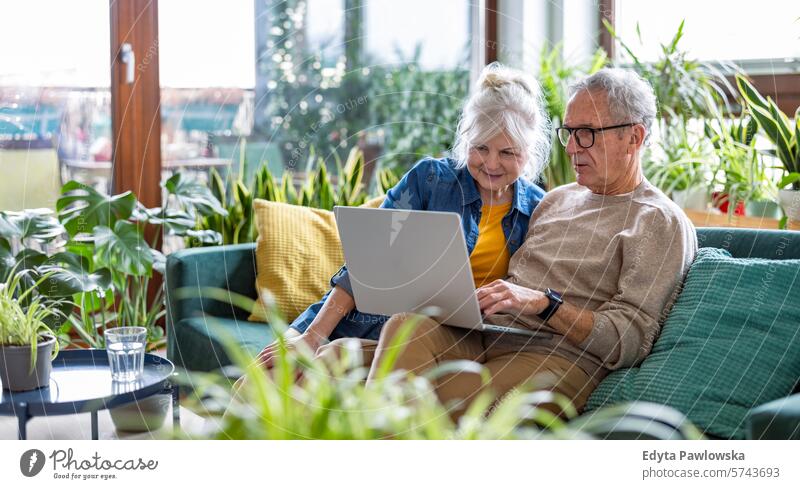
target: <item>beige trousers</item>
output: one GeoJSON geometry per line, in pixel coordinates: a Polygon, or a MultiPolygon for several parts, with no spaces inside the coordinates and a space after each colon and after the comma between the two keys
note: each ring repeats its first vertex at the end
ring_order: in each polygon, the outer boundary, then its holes
{"type": "MultiPolygon", "coordinates": [[[[441,325],[432,319],[412,314],[399,314],[391,317],[383,327],[374,357],[368,380],[372,380],[380,364],[389,352],[392,342],[406,319],[414,318],[420,322],[405,344],[399,345],[400,350],[393,368],[420,374],[444,362],[455,360],[470,360],[481,364],[487,369],[491,379],[489,385],[497,401],[521,383],[531,381],[534,390],[546,390],[561,393],[570,399],[580,412],[598,382],[575,364],[560,356],[519,350],[519,347],[505,346],[500,342],[487,344],[488,336],[481,332],[441,325]]],[[[452,414],[455,419],[465,411],[483,387],[481,376],[475,373],[459,372],[434,379],[434,385],[438,396],[445,406],[452,406],[452,414]]],[[[560,410],[553,405],[543,405],[548,409],[560,414],[560,410]]]]}

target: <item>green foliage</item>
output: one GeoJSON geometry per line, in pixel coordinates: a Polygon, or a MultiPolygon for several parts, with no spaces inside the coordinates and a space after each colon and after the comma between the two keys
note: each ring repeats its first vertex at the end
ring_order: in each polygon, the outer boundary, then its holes
{"type": "Polygon", "coordinates": [[[645,175],[649,181],[669,195],[676,191],[681,191],[699,188],[709,188],[709,183],[713,174],[712,167],[715,162],[713,148],[703,136],[688,129],[688,124],[684,124],[665,134],[653,145],[645,150],[642,162],[645,175]]]}
{"type": "Polygon", "coordinates": [[[105,226],[95,226],[93,231],[95,254],[95,263],[101,267],[108,267],[126,276],[138,277],[151,276],[154,258],[154,251],[148,246],[140,229],[136,224],[126,221],[117,221],[112,229],[105,226]]]}
{"type": "Polygon", "coordinates": [[[27,242],[49,243],[60,237],[63,233],[64,229],[53,214],[49,209],[29,209],[17,212],[7,211],[0,211],[0,237],[9,240],[17,240],[27,242]]]}
{"type": "Polygon", "coordinates": [[[793,126],[787,115],[782,112],[770,97],[765,98],[741,75],[737,75],[737,84],[741,95],[745,102],[747,110],[761,128],[766,136],[774,146],[774,153],[781,162],[785,170],[789,174],[787,179],[781,182],[784,185],[792,184],[795,190],[800,190],[800,178],[791,175],[800,173],[800,108],[796,111],[793,126]]]}
{"type": "Polygon", "coordinates": [[[71,303],[67,300],[75,287],[72,278],[61,265],[62,257],[58,255],[51,257],[41,250],[50,248],[57,249],[64,244],[63,236],[64,228],[58,221],[50,209],[30,209],[17,212],[0,212],[0,283],[10,280],[15,273],[18,275],[18,289],[29,299],[37,298],[43,307],[59,311],[59,314],[46,315],[42,321],[55,331],[57,337],[63,343],[67,342],[65,333],[60,327],[71,310],[71,303]]]}
{"type": "Polygon", "coordinates": [[[400,178],[393,170],[388,168],[384,168],[379,172],[378,177],[378,187],[380,194],[386,194],[389,190],[399,183],[400,178]]]}
{"type": "Polygon", "coordinates": [[[131,192],[126,192],[113,196],[106,196],[92,187],[75,181],[70,181],[62,187],[60,196],[56,204],[56,210],[62,223],[71,237],[83,233],[91,233],[95,226],[100,225],[110,227],[118,220],[130,218],[136,205],[136,196],[131,192]]]}
{"type": "Polygon", "coordinates": [[[362,127],[379,128],[373,129],[385,143],[383,161],[386,166],[404,173],[420,158],[425,156],[442,157],[452,146],[462,106],[468,95],[469,75],[467,70],[460,69],[433,71],[423,70],[420,64],[421,49],[418,44],[411,62],[394,65],[377,65],[371,68],[369,75],[371,82],[368,98],[369,120],[362,123],[362,127]]]}
{"type": "MultiPolygon", "coordinates": [[[[800,160],[796,143],[798,130],[792,131],[788,118],[778,110],[773,101],[763,98],[747,81],[735,66],[723,63],[722,69],[736,74],[741,102],[747,109],[747,113],[738,118],[730,113],[727,93],[736,93],[719,68],[690,58],[687,52],[678,47],[685,31],[682,21],[670,42],[661,45],[661,56],[657,61],[650,63],[642,62],[631,47],[618,37],[611,26],[606,22],[607,28],[617,39],[635,70],[653,85],[659,104],[658,141],[656,150],[647,149],[643,163],[647,177],[665,192],[705,187],[709,194],[715,190],[732,203],[729,207],[731,214],[739,201],[776,200],[777,189],[764,158],[755,148],[755,136],[760,125],[776,147],[775,151],[790,175],[800,169],[800,160]],[[691,132],[686,128],[698,125],[704,129],[699,132],[691,132]]],[[[785,181],[800,188],[800,179],[785,181]]]]}
{"type": "Polygon", "coordinates": [[[148,301],[148,292],[153,273],[163,273],[165,258],[155,245],[163,235],[190,236],[205,242],[220,243],[220,236],[213,231],[199,232],[194,230],[197,221],[207,215],[225,215],[226,211],[207,187],[185,179],[178,172],[164,183],[165,206],[150,209],[142,205],[131,192],[108,196],[88,186],[72,181],[62,186],[62,193],[56,204],[59,218],[68,236],[66,250],[52,256],[34,257],[42,262],[36,265],[51,273],[41,288],[62,295],[68,295],[77,308],[68,316],[68,325],[91,347],[102,347],[104,343],[102,331],[109,326],[142,326],[148,328],[148,340],[151,348],[158,347],[164,340],[164,331],[157,323],[165,315],[163,283],[156,289],[154,297],[148,301]],[[145,230],[149,225],[152,230],[150,244],[145,237],[145,230]]]}
{"type": "MultiPolygon", "coordinates": [[[[609,60],[604,50],[600,48],[594,53],[592,58],[586,66],[580,66],[567,63],[564,58],[562,44],[560,43],[552,47],[544,46],[540,54],[540,60],[538,78],[542,88],[547,110],[550,115],[553,127],[560,127],[569,97],[568,89],[571,84],[588,75],[595,73],[607,65],[609,60]]],[[[554,130],[551,150],[550,161],[544,171],[544,178],[547,188],[551,189],[575,181],[574,172],[569,158],[564,147],[559,141],[554,130]]]]}
{"type": "Polygon", "coordinates": [[[705,121],[705,133],[714,148],[718,161],[712,184],[722,188],[722,194],[729,203],[728,210],[732,214],[738,202],[755,201],[775,201],[777,197],[777,188],[768,174],[768,168],[762,156],[755,147],[755,137],[758,126],[754,118],[742,118],[728,121],[719,115],[715,121],[705,121]]]}
{"type": "Polygon", "coordinates": [[[359,18],[363,15],[361,2],[351,2],[345,10],[345,35],[344,52],[334,58],[327,54],[334,50],[325,45],[312,51],[308,46],[304,27],[308,6],[305,0],[288,0],[270,9],[268,34],[265,46],[260,46],[259,58],[267,61],[258,66],[269,90],[263,107],[267,127],[256,127],[257,132],[277,135],[288,167],[293,168],[300,162],[308,160],[314,147],[319,154],[343,157],[357,144],[376,141],[384,146],[384,164],[404,172],[423,155],[441,156],[451,147],[462,104],[467,94],[469,83],[468,70],[459,68],[451,70],[425,71],[420,64],[421,45],[417,45],[411,59],[398,52],[396,63],[368,58],[364,49],[359,18]]]}
{"type": "MultiPolygon", "coordinates": [[[[721,71],[710,64],[700,62],[689,57],[689,52],[679,49],[679,43],[683,36],[684,21],[681,22],[673,38],[666,44],[661,44],[661,57],[654,62],[642,62],[628,44],[617,36],[613,26],[603,19],[604,24],[608,31],[616,38],[635,70],[653,86],[660,109],[661,120],[665,122],[665,129],[673,128],[690,118],[700,118],[714,115],[720,106],[726,106],[725,92],[734,92],[721,71]]],[[[728,70],[735,71],[736,67],[732,65],[727,65],[728,70]]]]}
{"type": "MultiPolygon", "coordinates": [[[[30,370],[32,374],[36,364],[38,343],[44,334],[56,335],[45,322],[49,317],[61,314],[58,308],[53,305],[47,305],[42,298],[33,296],[35,288],[29,288],[25,291],[21,286],[21,280],[25,273],[13,271],[0,287],[0,345],[13,346],[31,346],[31,359],[30,370]]],[[[52,353],[52,359],[57,355],[59,348],[57,340],[52,353]]],[[[47,277],[42,277],[39,282],[43,281],[47,277]]]]}
{"type": "Polygon", "coordinates": [[[323,159],[317,156],[312,148],[307,167],[313,170],[297,189],[295,185],[292,172],[286,171],[279,180],[274,177],[265,161],[256,172],[253,182],[249,186],[240,175],[236,180],[226,181],[219,173],[212,169],[209,178],[209,193],[224,206],[224,213],[210,213],[200,218],[194,231],[187,233],[189,246],[224,244],[233,244],[254,242],[257,236],[253,206],[254,199],[259,199],[330,210],[336,205],[355,206],[363,204],[367,197],[362,181],[364,173],[364,155],[358,148],[352,148],[343,166],[335,154],[337,171],[336,175],[330,175],[323,159]],[[196,234],[208,232],[218,233],[221,242],[201,242],[195,239],[196,234]]]}

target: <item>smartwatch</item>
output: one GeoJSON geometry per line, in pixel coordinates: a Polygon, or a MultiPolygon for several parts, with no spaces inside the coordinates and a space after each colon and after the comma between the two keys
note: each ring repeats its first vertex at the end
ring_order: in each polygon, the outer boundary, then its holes
{"type": "Polygon", "coordinates": [[[549,288],[547,288],[544,293],[549,300],[549,305],[537,316],[541,319],[546,322],[554,315],[560,306],[563,302],[561,295],[557,292],[549,288]]]}

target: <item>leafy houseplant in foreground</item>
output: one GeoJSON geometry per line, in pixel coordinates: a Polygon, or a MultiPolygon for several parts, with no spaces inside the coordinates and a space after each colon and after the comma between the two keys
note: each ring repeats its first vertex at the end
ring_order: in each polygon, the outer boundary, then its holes
{"type": "MultiPolygon", "coordinates": [[[[193,396],[188,401],[193,409],[217,417],[226,408],[210,437],[220,439],[522,439],[549,438],[588,438],[605,435],[610,427],[635,429],[619,409],[606,415],[601,409],[590,417],[579,417],[568,400],[559,394],[535,391],[535,382],[520,386],[495,404],[488,386],[490,378],[488,371],[477,363],[465,361],[445,363],[421,376],[410,376],[401,371],[391,371],[395,358],[390,354],[380,367],[373,382],[365,384],[367,369],[363,367],[358,348],[349,349],[338,359],[329,363],[312,358],[313,352],[302,349],[289,349],[279,333],[279,347],[274,367],[268,373],[259,366],[230,339],[226,343],[230,356],[247,375],[247,381],[234,393],[230,388],[230,380],[214,373],[190,373],[184,380],[193,390],[193,396]],[[485,389],[457,422],[453,421],[444,406],[439,402],[433,387],[436,379],[455,372],[472,372],[481,377],[485,389]],[[565,416],[558,417],[544,405],[557,407],[565,416]]],[[[251,300],[220,289],[184,290],[178,293],[185,298],[199,294],[247,309],[254,306],[251,300]]],[[[679,420],[670,436],[703,437],[680,414],[672,412],[679,420]]],[[[411,319],[403,327],[390,350],[397,352],[417,324],[411,319]]],[[[286,327],[271,310],[269,324],[280,333],[286,327]]],[[[649,436],[653,435],[637,421],[637,429],[649,436]]]]}
{"type": "MultiPolygon", "coordinates": [[[[35,288],[21,289],[21,280],[24,273],[12,272],[6,281],[0,285],[0,378],[4,389],[15,391],[31,390],[49,384],[51,361],[58,353],[59,345],[55,335],[45,322],[48,318],[59,314],[58,309],[45,304],[42,297],[34,297],[35,288]]],[[[34,285],[39,285],[46,276],[34,285]]]]}

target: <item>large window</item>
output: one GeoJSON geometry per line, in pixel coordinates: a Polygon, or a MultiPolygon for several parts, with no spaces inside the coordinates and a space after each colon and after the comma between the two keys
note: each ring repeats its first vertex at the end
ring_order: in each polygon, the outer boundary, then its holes
{"type": "Polygon", "coordinates": [[[335,169],[336,158],[344,158],[353,147],[360,147],[367,155],[367,178],[373,176],[378,163],[405,168],[426,154],[443,155],[451,144],[459,110],[468,90],[470,62],[470,6],[467,0],[443,2],[370,0],[200,1],[187,10],[185,2],[163,0],[159,3],[160,17],[162,148],[164,168],[177,167],[251,173],[265,161],[275,175],[288,169],[300,174],[307,171],[312,153],[335,169]]]}
{"type": "Polygon", "coordinates": [[[11,2],[5,8],[0,25],[0,99],[0,196],[0,210],[19,210],[29,208],[53,208],[62,180],[78,178],[105,190],[109,188],[111,171],[111,141],[109,45],[109,6],[107,0],[88,0],[80,2],[64,2],[57,0],[28,0],[11,2]]]}
{"type": "Polygon", "coordinates": [[[177,169],[204,175],[208,168],[215,167],[226,170],[231,161],[227,141],[249,136],[252,130],[253,93],[256,72],[254,2],[241,0],[225,2],[210,0],[193,1],[190,8],[186,2],[174,0],[159,1],[159,35],[162,135],[162,168],[167,172],[177,169]],[[223,155],[216,154],[222,149],[223,155]]]}
{"type": "Polygon", "coordinates": [[[705,61],[718,60],[734,60],[746,66],[750,72],[767,70],[771,73],[777,71],[797,70],[800,65],[800,3],[796,0],[771,0],[757,5],[751,0],[737,0],[715,1],[675,0],[669,3],[669,8],[654,8],[653,3],[631,0],[617,0],[615,9],[617,34],[638,50],[637,54],[643,61],[654,61],[661,53],[661,45],[670,41],[682,20],[686,20],[684,34],[681,43],[694,58],[705,61]]]}

